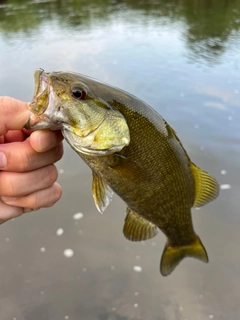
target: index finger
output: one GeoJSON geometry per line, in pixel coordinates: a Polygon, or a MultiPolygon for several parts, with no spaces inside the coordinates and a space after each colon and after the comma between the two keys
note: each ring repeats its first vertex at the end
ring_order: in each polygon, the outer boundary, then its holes
{"type": "Polygon", "coordinates": [[[15,130],[22,129],[27,121],[29,117],[29,113],[28,104],[25,102],[9,97],[2,96],[1,98],[0,96],[0,115],[1,113],[0,121],[0,136],[5,134],[10,130],[15,130]]]}

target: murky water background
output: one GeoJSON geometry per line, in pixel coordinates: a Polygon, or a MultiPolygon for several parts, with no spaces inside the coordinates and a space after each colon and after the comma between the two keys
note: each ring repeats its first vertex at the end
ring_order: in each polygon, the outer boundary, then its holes
{"type": "Polygon", "coordinates": [[[160,232],[155,238],[143,243],[131,243],[122,236],[122,228],[125,215],[125,205],[117,196],[102,217],[94,207],[91,192],[91,171],[66,144],[64,158],[58,163],[59,181],[63,187],[63,197],[53,208],[32,213],[0,226],[0,320],[68,320],[147,320],[202,320],[206,319],[235,320],[239,318],[240,276],[240,214],[239,205],[240,183],[240,82],[240,2],[219,0],[117,1],[113,0],[85,1],[70,0],[60,1],[2,1],[0,3],[0,95],[8,95],[27,101],[31,100],[33,92],[33,70],[39,67],[49,70],[71,70],[89,75],[128,91],[149,103],[174,127],[193,161],[216,177],[222,186],[220,198],[199,210],[193,210],[194,227],[208,250],[210,261],[207,265],[193,259],[185,259],[168,278],[161,277],[159,271],[159,261],[166,239],[160,232]]]}

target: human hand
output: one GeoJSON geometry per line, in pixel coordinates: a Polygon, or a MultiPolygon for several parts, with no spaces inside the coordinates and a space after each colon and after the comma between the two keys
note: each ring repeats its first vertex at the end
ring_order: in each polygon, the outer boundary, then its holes
{"type": "Polygon", "coordinates": [[[60,131],[41,130],[33,132],[22,129],[29,118],[29,112],[27,103],[8,97],[0,97],[0,199],[0,224],[10,219],[20,216],[24,213],[39,209],[43,207],[50,207],[61,198],[62,191],[61,186],[55,182],[58,175],[57,168],[52,164],[61,159],[63,152],[62,136],[60,131]]]}

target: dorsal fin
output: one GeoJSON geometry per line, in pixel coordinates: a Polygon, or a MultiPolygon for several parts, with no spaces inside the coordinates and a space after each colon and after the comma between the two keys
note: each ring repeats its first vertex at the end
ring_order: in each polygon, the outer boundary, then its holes
{"type": "Polygon", "coordinates": [[[97,208],[100,213],[103,213],[107,206],[108,206],[112,199],[113,192],[106,182],[93,171],[92,173],[93,177],[92,184],[92,192],[95,204],[97,208]]]}
{"type": "Polygon", "coordinates": [[[143,218],[133,211],[131,209],[127,208],[127,215],[125,219],[125,222],[123,230],[124,235],[128,240],[135,241],[147,240],[153,237],[157,234],[157,227],[152,223],[143,218]]]}
{"type": "Polygon", "coordinates": [[[199,207],[204,205],[213,200],[218,196],[219,192],[219,186],[217,182],[214,177],[211,176],[211,175],[197,167],[195,164],[191,163],[190,166],[194,177],[196,190],[195,193],[194,207],[199,207]]]}

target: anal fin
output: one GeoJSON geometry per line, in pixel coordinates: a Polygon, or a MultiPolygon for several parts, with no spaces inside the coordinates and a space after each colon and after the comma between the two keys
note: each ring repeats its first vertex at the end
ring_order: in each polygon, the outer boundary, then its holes
{"type": "Polygon", "coordinates": [[[127,215],[125,219],[125,222],[123,230],[124,236],[129,240],[134,241],[138,241],[150,239],[156,235],[158,231],[156,226],[152,223],[143,218],[133,211],[131,209],[127,208],[127,215]]]}
{"type": "Polygon", "coordinates": [[[112,199],[113,192],[106,182],[93,171],[92,173],[93,177],[92,184],[92,192],[95,204],[97,208],[100,213],[103,213],[107,206],[108,206],[112,199]]]}
{"type": "Polygon", "coordinates": [[[196,190],[195,191],[195,198],[193,206],[196,207],[200,207],[217,198],[217,197],[219,193],[219,186],[215,178],[206,172],[202,170],[192,163],[191,163],[190,167],[194,177],[196,190]]]}

